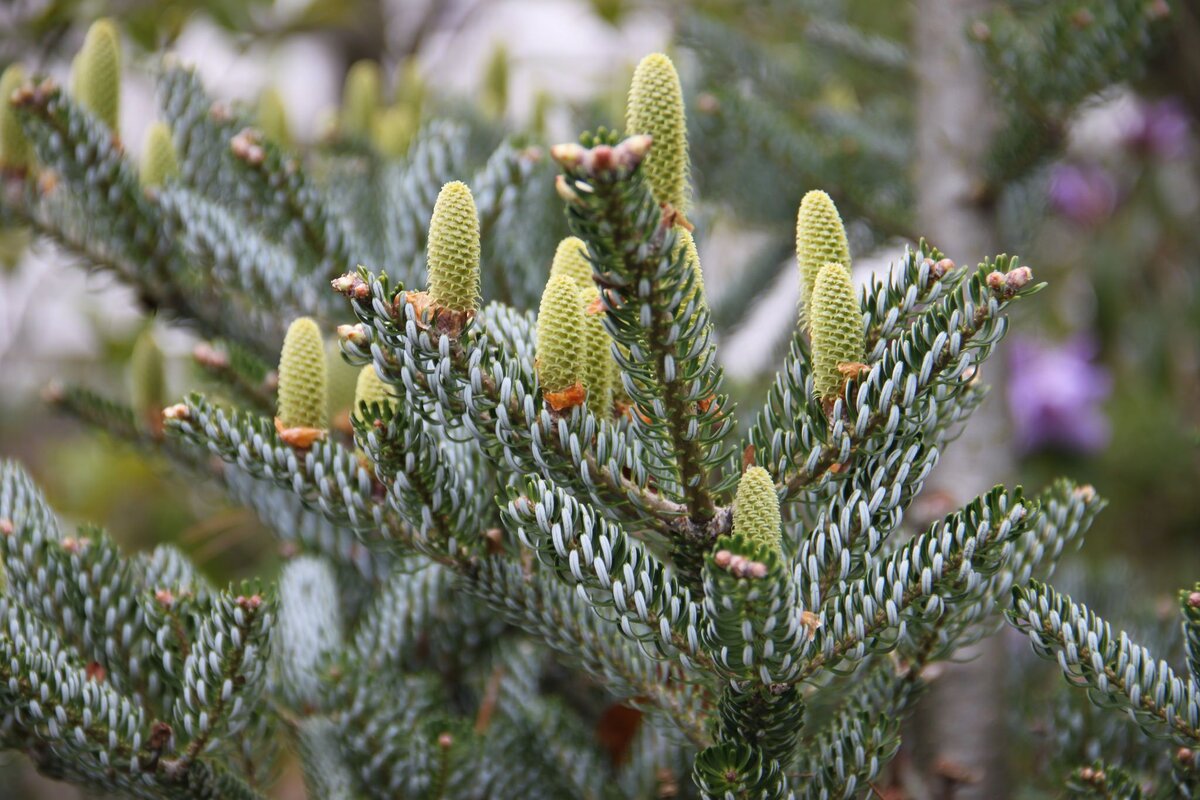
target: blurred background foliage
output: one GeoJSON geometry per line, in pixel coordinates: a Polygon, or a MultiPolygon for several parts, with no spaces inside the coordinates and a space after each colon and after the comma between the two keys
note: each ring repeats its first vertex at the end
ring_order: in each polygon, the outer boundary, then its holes
{"type": "MultiPolygon", "coordinates": [[[[88,24],[103,14],[117,18],[127,38],[134,84],[164,48],[219,71],[206,75],[278,138],[291,140],[335,189],[351,192],[356,176],[338,156],[365,147],[400,156],[421,121],[450,118],[468,126],[471,152],[486,153],[508,134],[531,151],[599,124],[622,128],[624,96],[634,62],[651,49],[667,49],[680,66],[688,102],[697,234],[726,364],[743,408],[760,395],[794,324],[794,219],[799,200],[811,188],[827,189],[847,219],[858,279],[882,268],[922,231],[914,166],[921,133],[913,65],[925,56],[914,30],[915,4],[890,0],[587,0],[504,2],[420,0],[17,0],[0,8],[0,68],[15,61],[62,75],[88,24]],[[377,63],[382,111],[365,129],[347,126],[351,66],[365,58],[377,63]]],[[[1005,345],[1009,374],[990,413],[1006,415],[1020,482],[1037,487],[1060,473],[1093,483],[1109,501],[1069,579],[1103,612],[1178,651],[1177,632],[1163,621],[1162,600],[1200,574],[1200,204],[1200,14],[1193,3],[1156,0],[995,1],[963,32],[987,63],[999,130],[980,181],[965,199],[993,217],[1000,250],[1018,253],[1052,289],[1021,311],[1020,335],[1005,345]]],[[[25,462],[63,513],[102,524],[134,549],[173,538],[217,579],[273,574],[281,554],[253,517],[156,462],[53,413],[42,399],[42,386],[57,375],[114,396],[128,396],[127,358],[144,324],[133,296],[107,281],[64,268],[56,251],[11,228],[0,230],[0,451],[25,462]]],[[[1050,765],[1067,745],[1055,732],[1088,728],[1089,713],[1078,697],[1057,700],[1055,677],[1033,665],[1025,647],[1013,656],[1014,711],[1034,711],[1038,727],[1011,720],[1026,735],[1013,750],[1034,766],[1031,796],[1053,796],[1063,777],[1050,765]]],[[[527,280],[487,290],[522,305],[540,285],[563,227],[552,213],[537,240],[528,242],[527,280]]],[[[169,398],[204,384],[187,333],[151,323],[169,358],[169,398]]],[[[1076,761],[1126,746],[1129,731],[1103,723],[1069,754],[1076,761]]],[[[132,147],[141,137],[127,126],[123,134],[132,147]]],[[[986,254],[949,253],[961,260],[986,254]]]]}

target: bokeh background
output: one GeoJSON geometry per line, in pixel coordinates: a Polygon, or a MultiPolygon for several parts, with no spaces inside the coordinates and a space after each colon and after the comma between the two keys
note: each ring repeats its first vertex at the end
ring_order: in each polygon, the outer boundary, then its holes
{"type": "MultiPolygon", "coordinates": [[[[459,118],[490,138],[511,134],[537,149],[598,124],[621,128],[628,78],[641,55],[663,49],[677,61],[687,95],[699,244],[728,376],[744,407],[758,402],[787,344],[798,296],[792,228],[799,199],[811,188],[830,191],[848,222],[858,281],[881,271],[922,234],[960,263],[1003,252],[1018,254],[1051,288],[1020,308],[1013,332],[986,373],[994,394],[913,514],[929,518],[998,479],[1038,487],[1061,473],[1092,483],[1110,501],[1080,553],[1070,556],[1057,582],[1152,642],[1176,648],[1173,592],[1200,576],[1200,14],[1188,2],[1031,2],[991,0],[644,0],[11,0],[0,5],[0,59],[64,78],[88,24],[104,14],[118,19],[127,39],[121,138],[135,152],[153,115],[153,65],[164,50],[196,65],[212,94],[255,110],[282,99],[288,138],[299,148],[335,138],[344,77],[353,62],[374,59],[389,77],[386,100],[414,120],[459,118]]],[[[189,332],[144,316],[132,291],[70,263],[60,251],[10,227],[0,230],[0,455],[23,461],[64,516],[101,523],[131,550],[174,540],[217,579],[274,574],[282,554],[252,515],[146,457],[56,414],[43,399],[46,385],[64,379],[119,396],[128,393],[127,362],[134,340],[148,325],[167,354],[173,395],[201,385],[189,332]]],[[[1084,731],[1088,712],[1050,696],[1057,676],[1001,635],[979,652],[992,671],[967,668],[938,695],[938,714],[915,723],[937,758],[951,718],[985,717],[992,743],[1002,736],[1007,778],[992,782],[994,753],[954,755],[975,781],[898,781],[895,797],[1056,796],[1051,753],[1075,749],[1082,758],[1122,731],[1047,743],[1039,728],[1049,713],[1084,731]]],[[[19,756],[0,756],[0,797],[81,797],[32,774],[19,756]]],[[[278,796],[302,797],[299,782],[284,775],[278,796]]],[[[543,276],[553,251],[527,268],[543,276]]]]}

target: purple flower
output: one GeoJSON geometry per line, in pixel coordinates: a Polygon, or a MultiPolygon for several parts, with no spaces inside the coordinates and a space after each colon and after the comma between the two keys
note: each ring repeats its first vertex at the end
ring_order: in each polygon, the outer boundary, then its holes
{"type": "Polygon", "coordinates": [[[1096,225],[1107,219],[1116,210],[1118,199],[1118,189],[1113,177],[1101,167],[1093,165],[1056,164],[1051,171],[1049,189],[1050,204],[1058,213],[1079,224],[1086,225],[1096,225]]]}
{"type": "Polygon", "coordinates": [[[1189,145],[1190,123],[1187,113],[1182,104],[1175,97],[1159,101],[1140,103],[1137,113],[1130,122],[1124,134],[1124,142],[1130,149],[1146,155],[1163,159],[1177,158],[1185,154],[1189,145]]]}
{"type": "Polygon", "coordinates": [[[1007,398],[1020,450],[1026,453],[1049,449],[1057,449],[1075,453],[1090,453],[1104,449],[1109,439],[1109,422],[1102,407],[1112,388],[1111,378],[1106,369],[1093,362],[1099,347],[1087,336],[1077,336],[1061,344],[1051,345],[1028,338],[1014,337],[1009,349],[1010,373],[1007,389],[1007,398]]]}

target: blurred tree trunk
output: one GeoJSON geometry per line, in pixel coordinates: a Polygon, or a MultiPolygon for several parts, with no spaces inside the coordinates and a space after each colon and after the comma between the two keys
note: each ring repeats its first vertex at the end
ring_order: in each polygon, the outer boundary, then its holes
{"type": "MultiPolygon", "coordinates": [[[[916,0],[913,34],[918,100],[916,176],[919,230],[958,264],[971,266],[999,249],[994,214],[983,170],[997,125],[994,99],[981,58],[968,37],[970,25],[988,10],[991,0],[916,0]]],[[[1002,743],[1004,656],[999,637],[993,637],[959,654],[971,662],[948,665],[934,681],[915,718],[909,735],[924,784],[920,791],[932,798],[1000,798],[1009,795],[1002,743]]],[[[990,360],[983,377],[993,388],[992,395],[973,417],[963,436],[945,453],[925,492],[954,508],[1012,476],[1012,457],[1004,438],[1005,419],[999,395],[1004,383],[1001,357],[990,360]]],[[[931,517],[940,517],[944,509],[928,508],[931,517]]]]}

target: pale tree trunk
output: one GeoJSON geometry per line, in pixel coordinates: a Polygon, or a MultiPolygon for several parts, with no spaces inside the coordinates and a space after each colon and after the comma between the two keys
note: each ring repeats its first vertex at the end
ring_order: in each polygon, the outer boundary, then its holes
{"type": "MultiPolygon", "coordinates": [[[[985,199],[983,168],[996,126],[995,100],[980,58],[967,36],[971,24],[987,11],[990,0],[915,0],[914,35],[918,89],[917,153],[916,176],[919,230],[959,265],[972,266],[998,251],[993,207],[985,199]]],[[[1002,687],[1005,657],[997,636],[959,653],[971,662],[950,665],[934,680],[913,724],[914,753],[924,776],[922,791],[932,798],[1001,798],[1010,794],[1005,778],[1002,687]],[[975,777],[975,782],[958,783],[950,776],[958,770],[975,777]]],[[[965,433],[945,453],[925,492],[957,506],[1010,477],[1014,463],[1004,438],[1005,418],[999,396],[1004,384],[999,355],[984,368],[983,379],[993,387],[991,396],[973,417],[965,433]]]]}

